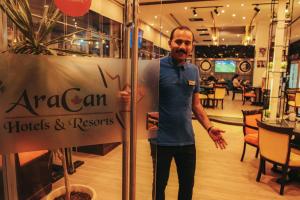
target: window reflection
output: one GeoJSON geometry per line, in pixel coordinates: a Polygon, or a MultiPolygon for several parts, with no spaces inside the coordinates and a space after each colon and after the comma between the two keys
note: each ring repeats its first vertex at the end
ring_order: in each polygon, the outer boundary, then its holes
{"type": "MultiPolygon", "coordinates": [[[[49,40],[63,36],[69,34],[75,33],[75,34],[58,44],[51,47],[56,48],[65,49],[69,50],[76,51],[93,56],[108,57],[121,58],[121,48],[122,38],[121,30],[122,32],[122,27],[121,23],[115,21],[101,15],[95,12],[90,10],[86,15],[79,17],[75,17],[63,16],[58,22],[55,26],[49,38],[49,40]]],[[[34,26],[35,30],[38,30],[38,23],[41,19],[43,14],[44,6],[52,2],[49,0],[29,0],[30,7],[33,15],[34,26]]],[[[14,44],[22,35],[16,28],[10,20],[8,20],[8,42],[10,46],[14,44]]]]}

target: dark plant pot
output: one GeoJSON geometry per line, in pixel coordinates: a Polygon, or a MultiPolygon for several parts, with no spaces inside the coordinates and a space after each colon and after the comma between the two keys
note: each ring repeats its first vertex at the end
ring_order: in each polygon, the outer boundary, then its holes
{"type": "MultiPolygon", "coordinates": [[[[70,189],[71,193],[73,191],[77,192],[81,192],[89,194],[91,196],[91,200],[96,200],[97,198],[95,190],[89,186],[85,185],[77,184],[71,184],[70,189]]],[[[62,186],[50,192],[47,196],[45,200],[53,200],[58,197],[64,194],[65,194],[66,190],[65,191],[65,186],[62,186]]]]}

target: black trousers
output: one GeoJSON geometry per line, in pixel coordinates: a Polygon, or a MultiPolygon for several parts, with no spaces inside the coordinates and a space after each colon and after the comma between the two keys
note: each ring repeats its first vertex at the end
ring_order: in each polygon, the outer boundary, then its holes
{"type": "Polygon", "coordinates": [[[196,154],[195,145],[179,146],[162,146],[151,144],[151,154],[153,162],[153,170],[154,174],[153,179],[153,190],[152,192],[153,200],[165,200],[165,190],[169,177],[171,162],[174,157],[175,160],[179,182],[178,200],[191,200],[192,198],[194,182],[195,169],[196,165],[196,154]]]}

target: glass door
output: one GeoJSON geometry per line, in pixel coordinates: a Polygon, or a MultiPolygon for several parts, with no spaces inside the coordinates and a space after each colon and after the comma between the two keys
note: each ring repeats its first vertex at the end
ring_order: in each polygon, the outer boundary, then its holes
{"type": "MultiPolygon", "coordinates": [[[[0,200],[4,194],[4,190],[8,195],[5,199],[44,199],[50,196],[53,199],[62,194],[66,183],[70,191],[77,191],[81,187],[91,197],[96,197],[100,199],[127,199],[128,181],[128,157],[130,123],[128,123],[130,110],[125,110],[131,102],[125,102],[121,93],[131,87],[130,74],[131,63],[130,56],[121,56],[122,33],[123,21],[123,8],[110,1],[103,0],[102,2],[109,4],[114,11],[114,15],[103,11],[95,3],[91,4],[90,11],[80,17],[71,17],[61,13],[54,21],[52,29],[46,31],[43,43],[38,45],[48,48],[44,53],[31,53],[32,49],[22,49],[23,54],[0,54],[1,107],[0,112],[1,125],[0,136],[0,155],[6,160],[1,166],[0,200]],[[6,182],[2,184],[4,178],[6,182]]],[[[31,11],[25,16],[32,21],[32,26],[25,26],[35,31],[45,29],[43,23],[54,15],[57,8],[49,1],[25,0],[29,3],[20,5],[31,11]]],[[[23,32],[8,15],[8,42],[11,46],[23,43],[23,32]]]]}

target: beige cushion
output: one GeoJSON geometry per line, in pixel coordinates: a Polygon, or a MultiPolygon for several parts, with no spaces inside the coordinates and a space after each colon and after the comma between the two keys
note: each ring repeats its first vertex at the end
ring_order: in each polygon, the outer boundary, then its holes
{"type": "Polygon", "coordinates": [[[199,94],[199,98],[202,99],[207,99],[207,95],[203,94],[199,94]]]}
{"type": "Polygon", "coordinates": [[[296,154],[299,154],[300,156],[300,150],[299,149],[291,148],[291,151],[296,154]]]}
{"type": "Polygon", "coordinates": [[[292,151],[291,151],[290,155],[290,159],[289,166],[293,166],[294,167],[299,166],[300,168],[300,154],[297,154],[292,151]]]}
{"type": "Polygon", "coordinates": [[[293,106],[295,106],[295,101],[288,101],[288,105],[293,106]]]}

